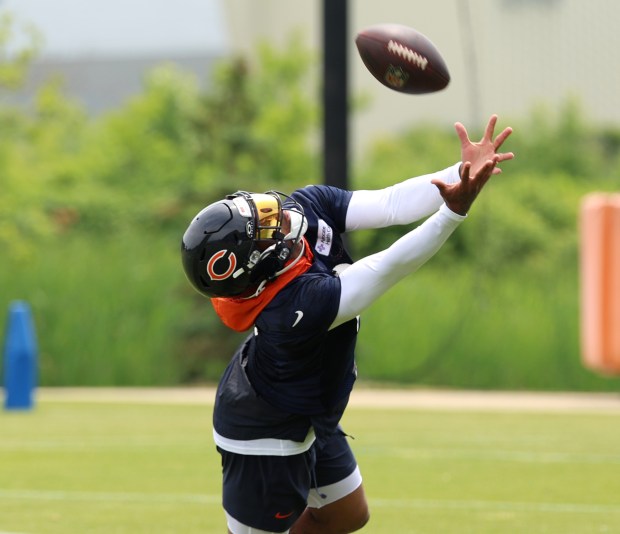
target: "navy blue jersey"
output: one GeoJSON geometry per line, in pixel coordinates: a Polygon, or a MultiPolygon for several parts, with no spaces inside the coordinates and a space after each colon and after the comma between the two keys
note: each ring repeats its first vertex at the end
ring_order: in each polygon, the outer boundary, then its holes
{"type": "Polygon", "coordinates": [[[299,190],[291,195],[295,200],[301,204],[308,222],[308,228],[305,235],[315,254],[315,260],[324,266],[331,272],[336,265],[353,262],[344,246],[342,235],[345,230],[347,208],[352,195],[351,192],[328,186],[310,186],[299,190]]]}
{"type": "MultiPolygon", "coordinates": [[[[255,332],[246,342],[243,349],[243,367],[256,396],[273,408],[280,422],[292,424],[287,414],[296,414],[302,440],[304,425],[313,424],[318,438],[335,430],[355,380],[354,350],[359,322],[352,320],[329,331],[338,311],[340,296],[340,282],[334,271],[336,265],[353,262],[344,247],[342,235],[345,229],[346,212],[352,193],[329,186],[310,186],[297,191],[291,195],[303,208],[309,225],[305,235],[314,255],[313,264],[309,270],[297,277],[282,289],[263,310],[255,321],[255,332]]],[[[255,418],[252,431],[234,429],[234,410],[220,402],[216,406],[214,421],[216,431],[237,439],[243,434],[247,440],[267,436],[262,434],[255,418]]],[[[229,369],[221,381],[217,400],[237,398],[230,380],[239,373],[229,369]]],[[[283,426],[266,415],[274,437],[289,437],[283,426]]],[[[243,381],[237,378],[233,381],[237,384],[243,381]]]]}
{"type": "Polygon", "coordinates": [[[339,264],[352,262],[344,247],[341,235],[345,226],[346,211],[351,194],[336,188],[323,186],[311,186],[295,192],[292,196],[303,208],[308,221],[308,228],[305,236],[314,253],[313,267],[283,288],[257,318],[255,345],[248,358],[248,374],[253,385],[263,397],[280,409],[310,415],[319,414],[332,407],[350,392],[354,378],[354,351],[358,322],[353,321],[329,331],[338,311],[340,296],[340,282],[333,270],[339,264]]]}

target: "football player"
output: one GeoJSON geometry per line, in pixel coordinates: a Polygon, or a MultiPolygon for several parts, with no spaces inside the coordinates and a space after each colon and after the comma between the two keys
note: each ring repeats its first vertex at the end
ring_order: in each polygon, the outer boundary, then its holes
{"type": "Polygon", "coordinates": [[[501,173],[498,163],[513,159],[513,153],[498,151],[513,130],[507,128],[494,138],[497,116],[491,116],[480,143],[471,142],[464,126],[457,122],[456,131],[461,143],[461,161],[442,171],[410,179],[382,190],[353,192],[323,185],[301,188],[289,196],[273,191],[258,194],[240,191],[204,208],[190,224],[182,239],[182,261],[188,279],[201,294],[209,297],[219,317],[229,328],[250,333],[230,362],[219,383],[213,415],[213,435],[223,465],[223,502],[229,534],[353,532],[363,527],[370,518],[359,468],[340,423],[356,378],[355,349],[360,313],[401,279],[415,271],[434,254],[464,220],[474,200],[492,175],[501,173]],[[389,248],[354,262],[345,248],[342,236],[344,232],[412,223],[427,216],[426,221],[397,240],[389,248]]]}

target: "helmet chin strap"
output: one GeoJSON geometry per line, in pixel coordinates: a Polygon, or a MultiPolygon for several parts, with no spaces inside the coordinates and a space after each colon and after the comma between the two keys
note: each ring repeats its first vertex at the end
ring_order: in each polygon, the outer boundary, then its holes
{"type": "Polygon", "coordinates": [[[302,238],[301,243],[300,251],[297,257],[292,261],[286,265],[285,264],[284,268],[274,274],[275,277],[279,276],[286,272],[296,265],[303,256],[305,251],[305,242],[302,238]]]}
{"type": "MultiPolygon", "coordinates": [[[[276,272],[271,279],[275,278],[283,274],[288,271],[295,266],[304,255],[305,251],[305,242],[302,238],[301,242],[302,246],[300,247],[300,251],[296,258],[285,266],[284,268],[276,272]]],[[[256,290],[252,295],[243,298],[244,300],[256,297],[264,290],[267,284],[270,280],[262,280],[256,290]]],[[[275,245],[269,248],[264,252],[266,252],[275,247],[275,245]]]]}

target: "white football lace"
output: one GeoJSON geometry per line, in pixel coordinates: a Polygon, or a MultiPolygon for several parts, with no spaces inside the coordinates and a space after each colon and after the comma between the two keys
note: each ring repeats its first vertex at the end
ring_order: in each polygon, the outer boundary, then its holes
{"type": "Polygon", "coordinates": [[[422,56],[416,52],[396,41],[390,40],[388,43],[388,51],[395,54],[409,62],[414,64],[418,66],[421,70],[425,70],[428,64],[428,59],[422,56]]]}

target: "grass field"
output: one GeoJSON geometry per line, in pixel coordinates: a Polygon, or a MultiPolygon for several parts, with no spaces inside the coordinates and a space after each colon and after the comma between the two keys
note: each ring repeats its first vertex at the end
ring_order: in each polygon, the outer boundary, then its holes
{"type": "MultiPolygon", "coordinates": [[[[505,409],[489,400],[490,410],[449,404],[440,409],[421,406],[391,408],[379,401],[350,407],[344,422],[361,467],[373,518],[364,532],[445,534],[484,533],[620,533],[620,410],[521,409],[505,409]]],[[[111,396],[106,403],[92,398],[41,398],[32,412],[0,412],[0,533],[55,534],[225,533],[219,493],[219,459],[211,442],[211,408],[208,402],[178,401],[174,398],[124,399],[111,396]]]]}

